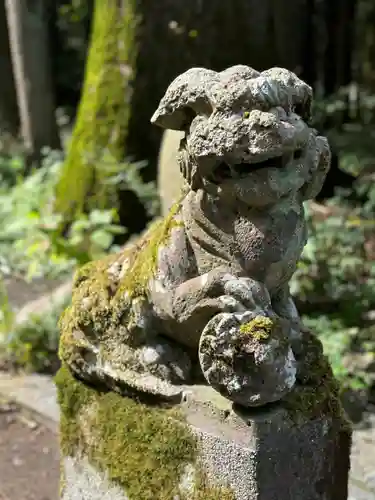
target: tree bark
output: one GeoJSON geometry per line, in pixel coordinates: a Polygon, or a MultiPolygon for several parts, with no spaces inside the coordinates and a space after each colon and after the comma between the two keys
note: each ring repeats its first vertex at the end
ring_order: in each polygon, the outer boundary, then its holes
{"type": "Polygon", "coordinates": [[[26,151],[32,155],[38,155],[42,148],[47,146],[53,149],[60,149],[60,142],[56,120],[53,88],[50,67],[50,61],[48,37],[48,26],[46,20],[46,7],[45,0],[5,0],[13,66],[16,84],[17,96],[21,125],[21,132],[26,151]]]}
{"type": "Polygon", "coordinates": [[[356,61],[357,65],[356,70],[357,81],[370,92],[375,93],[375,33],[374,29],[375,19],[375,4],[369,0],[367,1],[358,1],[358,5],[356,29],[357,46],[356,61]]]}
{"type": "Polygon", "coordinates": [[[0,3],[0,76],[0,135],[7,134],[14,138],[17,136],[19,127],[19,117],[17,103],[17,98],[10,51],[7,22],[6,19],[5,4],[2,0],[0,3]]]}
{"type": "Polygon", "coordinates": [[[348,85],[351,80],[351,71],[353,47],[353,26],[356,0],[325,0],[324,4],[325,16],[325,26],[327,43],[324,60],[324,86],[325,94],[329,95],[337,91],[340,87],[348,85]]]}

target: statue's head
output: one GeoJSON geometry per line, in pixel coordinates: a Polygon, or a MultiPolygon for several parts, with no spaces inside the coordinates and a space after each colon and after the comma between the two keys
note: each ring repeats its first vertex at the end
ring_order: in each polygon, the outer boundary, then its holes
{"type": "Polygon", "coordinates": [[[219,196],[231,195],[249,205],[260,206],[275,202],[285,191],[285,183],[290,183],[290,193],[301,188],[292,172],[311,162],[311,171],[321,161],[329,162],[329,148],[325,139],[317,135],[316,131],[308,126],[312,101],[312,89],[293,73],[285,69],[275,68],[260,73],[249,67],[238,65],[218,73],[204,68],[193,68],[180,75],[171,83],[152,118],[152,122],[164,128],[185,131],[185,136],[180,145],[178,159],[183,176],[193,190],[201,188],[213,191],[219,196]]]}

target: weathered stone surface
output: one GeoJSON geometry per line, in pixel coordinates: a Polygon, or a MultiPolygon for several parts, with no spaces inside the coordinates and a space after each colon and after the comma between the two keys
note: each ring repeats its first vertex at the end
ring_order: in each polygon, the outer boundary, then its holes
{"type": "Polygon", "coordinates": [[[212,478],[218,478],[232,487],[236,500],[292,500],[300,498],[306,500],[346,500],[349,464],[348,459],[350,447],[350,434],[340,428],[342,423],[324,417],[311,420],[302,418],[297,424],[287,417],[282,409],[276,408],[254,415],[248,412],[231,413],[226,420],[223,428],[209,418],[199,415],[199,427],[194,428],[200,437],[201,458],[210,472],[212,478]]]}
{"type": "Polygon", "coordinates": [[[289,292],[288,282],[293,273],[307,238],[303,202],[319,191],[329,167],[330,152],[327,141],[308,126],[312,94],[311,88],[286,69],[276,68],[261,73],[240,64],[219,73],[201,68],[193,68],[178,77],[172,82],[152,119],[157,125],[185,131],[185,137],[180,144],[178,159],[186,189],[165,218],[156,222],[140,240],[119,254],[84,267],[76,276],[72,304],[62,318],[61,358],[79,376],[91,382],[100,382],[123,391],[125,386],[147,393],[147,384],[133,385],[152,376],[160,381],[157,385],[190,383],[203,376],[227,397],[248,407],[274,402],[286,395],[307,370],[309,355],[298,355],[306,335],[289,292]],[[219,327],[211,328],[221,314],[225,314],[228,325],[245,311],[251,316],[250,335],[242,331],[233,338],[219,327]],[[273,328],[269,339],[262,339],[263,323],[269,320],[284,327],[273,328]]]}
{"type": "MultiPolygon", "coordinates": [[[[23,407],[36,413],[45,422],[50,422],[54,431],[59,420],[59,411],[56,396],[56,389],[51,378],[40,375],[24,375],[12,376],[7,373],[0,372],[0,398],[10,399],[15,401],[23,407]],[[30,387],[34,393],[30,396],[30,387]]],[[[375,485],[371,483],[371,478],[375,477],[375,456],[373,452],[375,445],[375,407],[370,407],[362,424],[355,426],[353,432],[353,442],[352,449],[348,500],[373,500],[375,496],[375,485]]],[[[227,400],[216,393],[206,386],[202,386],[195,392],[194,397],[197,402],[208,400],[219,410],[224,411],[230,409],[227,400]]],[[[68,459],[72,467],[75,465],[68,459]]]]}
{"type": "Polygon", "coordinates": [[[297,110],[298,115],[304,120],[309,118],[312,98],[312,89],[291,72],[282,68],[273,68],[261,73],[247,66],[239,65],[229,68],[219,73],[203,68],[192,68],[176,78],[169,87],[151,121],[167,129],[184,130],[189,127],[192,116],[197,115],[212,119],[216,112],[228,113],[241,112],[245,106],[250,110],[257,109],[269,111],[274,108],[281,107],[287,112],[297,110]]]}
{"type": "Polygon", "coordinates": [[[312,95],[311,88],[286,69],[276,68],[260,73],[242,65],[219,72],[194,67],[172,82],[151,121],[161,126],[185,132],[179,147],[178,162],[184,181],[184,190],[165,218],[158,220],[140,239],[118,254],[82,267],[75,279],[72,303],[63,316],[60,355],[64,365],[58,380],[61,413],[62,454],[84,465],[86,459],[107,479],[121,486],[128,499],[218,500],[346,500],[351,430],[342,414],[338,387],[319,340],[303,326],[290,294],[288,285],[307,239],[303,202],[318,193],[329,168],[330,152],[327,140],[308,126],[312,95]],[[196,384],[205,384],[206,398],[197,399],[196,384]],[[209,401],[221,399],[220,410],[209,401]]]}
{"type": "Polygon", "coordinates": [[[234,314],[224,313],[216,315],[207,325],[202,333],[199,349],[199,358],[203,373],[210,385],[236,403],[246,406],[261,406],[270,402],[277,401],[290,392],[296,381],[297,365],[293,352],[288,341],[288,325],[277,319],[273,320],[264,316],[258,316],[254,313],[248,312],[234,314]],[[223,359],[230,359],[232,363],[223,363],[223,359]],[[252,362],[246,362],[247,358],[251,358],[252,362]]]}
{"type": "MultiPolygon", "coordinates": [[[[304,414],[298,409],[277,404],[260,411],[232,408],[229,401],[215,393],[212,388],[195,386],[185,388],[185,400],[171,410],[127,400],[113,394],[107,401],[115,408],[123,406],[123,415],[114,409],[111,422],[100,419],[112,413],[103,412],[103,396],[92,395],[93,399],[87,398],[87,389],[83,387],[83,403],[76,413],[70,408],[62,408],[61,442],[64,456],[63,500],[111,498],[121,500],[138,500],[156,498],[168,500],[297,500],[346,500],[349,463],[350,433],[344,420],[336,416],[304,414]],[[158,482],[166,469],[174,475],[158,482]],[[154,464],[155,448],[162,460],[154,464]],[[139,445],[135,449],[133,439],[139,434],[139,445]],[[71,435],[69,428],[73,424],[77,435],[71,435]],[[132,429],[128,433],[119,431],[119,427],[132,429]],[[117,463],[123,463],[123,469],[116,468],[117,463]],[[110,461],[116,462],[114,473],[110,461]],[[114,420],[121,415],[121,423],[114,420]],[[185,438],[175,441],[177,435],[185,438]],[[164,456],[165,446],[170,449],[164,456]],[[174,456],[173,466],[169,458],[174,456]],[[114,451],[108,450],[113,445],[114,451]]],[[[66,398],[68,394],[75,397],[79,394],[60,384],[59,399],[67,404],[74,402],[66,398]]]]}
{"type": "Polygon", "coordinates": [[[99,472],[88,463],[87,459],[78,460],[70,457],[64,457],[62,467],[64,471],[65,484],[61,499],[64,500],[130,500],[121,488],[109,483],[104,474],[99,472]]]}

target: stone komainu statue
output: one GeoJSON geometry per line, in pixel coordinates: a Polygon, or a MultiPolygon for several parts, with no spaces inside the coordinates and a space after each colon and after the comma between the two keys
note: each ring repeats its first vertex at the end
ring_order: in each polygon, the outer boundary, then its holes
{"type": "Polygon", "coordinates": [[[60,357],[77,376],[90,382],[100,382],[123,393],[139,392],[154,393],[169,398],[181,394],[181,386],[204,381],[234,402],[247,407],[258,406],[281,400],[296,388],[329,371],[325,363],[320,374],[316,367],[321,365],[322,353],[320,342],[302,325],[290,293],[288,284],[307,239],[303,202],[319,193],[329,167],[330,152],[327,140],[308,126],[312,97],[312,89],[288,70],[275,68],[260,73],[240,64],[219,73],[201,68],[189,69],[172,82],[151,121],[164,128],[184,131],[178,154],[178,161],[185,183],[183,192],[166,217],[156,221],[140,239],[120,253],[86,265],[76,274],[72,303],[62,316],[60,357]]]}

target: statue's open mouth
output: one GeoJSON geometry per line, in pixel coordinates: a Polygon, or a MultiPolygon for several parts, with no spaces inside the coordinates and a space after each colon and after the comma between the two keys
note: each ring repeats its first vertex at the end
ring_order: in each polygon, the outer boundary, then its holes
{"type": "Polygon", "coordinates": [[[264,161],[253,163],[243,163],[231,165],[225,162],[219,163],[215,168],[210,177],[210,181],[216,184],[220,184],[226,180],[229,179],[243,178],[256,171],[267,167],[280,168],[284,165],[284,159],[283,155],[282,156],[270,158],[264,161]]]}
{"type": "MultiPolygon", "coordinates": [[[[247,163],[234,164],[234,165],[224,162],[220,162],[214,169],[209,179],[209,180],[215,184],[220,184],[228,179],[236,179],[245,177],[258,170],[265,168],[281,168],[287,164],[292,159],[290,154],[269,158],[263,161],[247,163]]],[[[294,160],[302,157],[302,150],[296,150],[293,155],[294,160]]]]}

